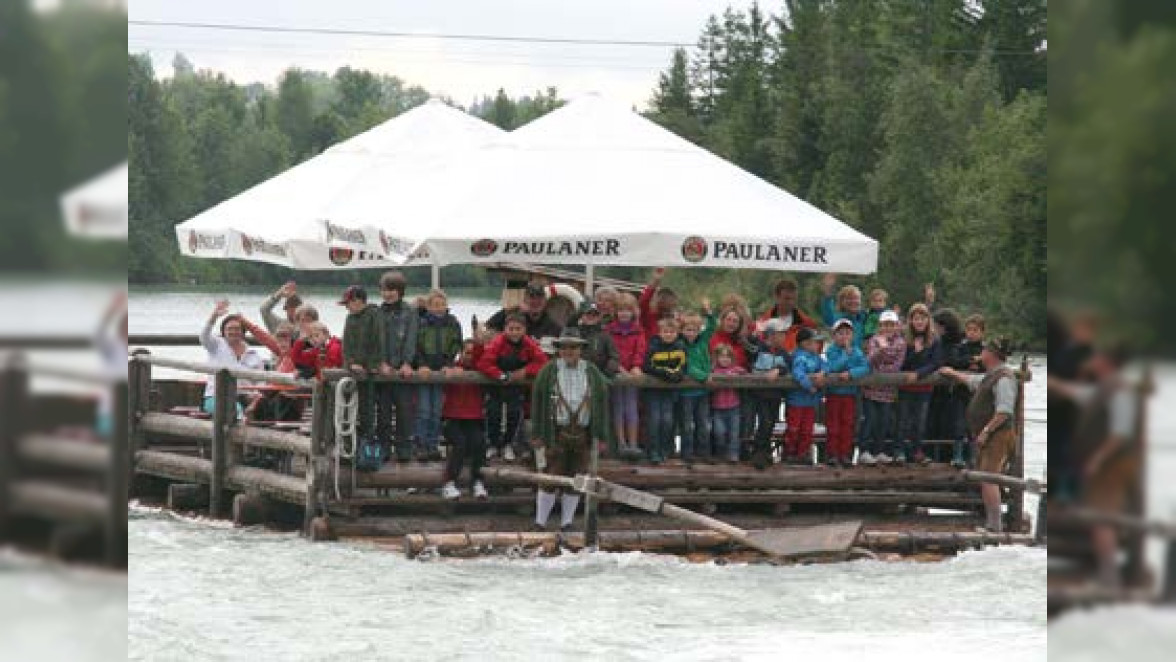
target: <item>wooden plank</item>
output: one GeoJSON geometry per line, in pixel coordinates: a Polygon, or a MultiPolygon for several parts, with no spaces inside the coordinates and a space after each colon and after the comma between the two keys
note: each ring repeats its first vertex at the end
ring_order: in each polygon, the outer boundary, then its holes
{"type": "Polygon", "coordinates": [[[136,472],[189,483],[201,483],[208,484],[212,469],[210,460],[196,457],[186,456],[150,450],[136,452],[136,472]]]}
{"type": "Polygon", "coordinates": [[[26,417],[28,409],[28,374],[24,369],[24,359],[22,354],[12,354],[7,356],[0,356],[3,361],[3,370],[0,370],[0,540],[4,537],[7,527],[9,516],[13,509],[11,487],[16,477],[17,442],[25,433],[27,425],[26,417]]]}
{"type": "Polygon", "coordinates": [[[114,567],[127,566],[127,535],[129,490],[131,471],[129,458],[131,445],[130,419],[127,413],[129,405],[129,382],[121,381],[114,385],[112,409],[113,427],[109,441],[109,459],[105,485],[107,500],[106,522],[104,528],[104,548],[107,565],[114,567]]]}
{"type": "Polygon", "coordinates": [[[105,495],[92,491],[75,489],[44,481],[14,481],[10,487],[12,509],[13,513],[52,521],[67,522],[85,522],[99,524],[105,522],[107,515],[107,499],[105,495]]]}
{"type": "Polygon", "coordinates": [[[779,556],[790,558],[799,558],[817,555],[846,556],[859,538],[863,525],[860,520],[809,527],[795,527],[749,532],[747,538],[764,548],[774,550],[779,556]]]}

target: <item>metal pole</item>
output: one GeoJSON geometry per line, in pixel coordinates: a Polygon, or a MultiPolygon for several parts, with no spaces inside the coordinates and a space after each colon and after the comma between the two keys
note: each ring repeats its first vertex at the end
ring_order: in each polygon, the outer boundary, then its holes
{"type": "Polygon", "coordinates": [[[434,261],[431,265],[431,289],[440,289],[441,280],[440,277],[440,265],[434,261]]]}
{"type": "Polygon", "coordinates": [[[584,294],[590,301],[593,296],[594,290],[594,265],[590,263],[586,265],[584,294]]]}

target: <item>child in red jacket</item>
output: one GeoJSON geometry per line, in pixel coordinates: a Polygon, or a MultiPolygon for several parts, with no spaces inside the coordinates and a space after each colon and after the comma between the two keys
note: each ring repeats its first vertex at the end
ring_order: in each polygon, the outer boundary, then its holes
{"type": "MultiPolygon", "coordinates": [[[[630,294],[621,294],[616,305],[616,319],[606,327],[606,331],[611,337],[619,353],[622,373],[641,376],[647,348],[647,340],[639,318],[639,302],[630,294]]],[[[639,456],[639,396],[637,387],[618,387],[611,388],[612,417],[619,451],[624,456],[639,456]]]]}
{"type": "Polygon", "coordinates": [[[477,371],[501,385],[488,388],[486,417],[487,421],[488,453],[500,452],[505,460],[514,462],[516,455],[513,446],[516,442],[522,419],[524,402],[527,398],[528,390],[526,386],[518,385],[522,380],[535,377],[548,360],[537,342],[526,334],[526,319],[521,313],[512,313],[506,316],[503,333],[494,338],[486,344],[483,353],[476,363],[477,371]],[[502,429],[502,411],[504,404],[506,408],[505,436],[502,429]]]}
{"type": "MultiPolygon", "coordinates": [[[[474,383],[447,384],[444,389],[442,413],[444,436],[450,445],[450,451],[442,477],[442,496],[447,499],[459,498],[461,493],[456,484],[466,460],[469,461],[473,497],[481,499],[487,498],[488,494],[481,479],[481,470],[485,462],[484,394],[482,385],[474,383]]],[[[457,365],[442,369],[445,374],[458,374],[474,370],[483,352],[483,346],[474,339],[466,339],[463,344],[461,355],[457,365]]]]}
{"type": "Polygon", "coordinates": [[[321,378],[322,369],[343,368],[343,358],[342,343],[339,338],[331,336],[328,327],[320,322],[311,322],[305,327],[309,334],[308,338],[301,338],[296,342],[292,351],[294,365],[298,368],[300,373],[310,374],[316,379],[321,378]]]}

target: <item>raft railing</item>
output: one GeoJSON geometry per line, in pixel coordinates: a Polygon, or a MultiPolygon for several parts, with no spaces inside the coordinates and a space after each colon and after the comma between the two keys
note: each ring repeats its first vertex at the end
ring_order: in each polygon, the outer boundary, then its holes
{"type": "Polygon", "coordinates": [[[93,549],[100,545],[103,562],[110,567],[126,567],[127,497],[131,468],[129,464],[127,418],[118,413],[127,409],[128,385],[125,380],[68,369],[31,363],[21,351],[0,358],[0,377],[0,540],[24,542],[26,524],[34,522],[50,526],[49,551],[60,558],[93,554],[93,549]],[[34,394],[29,390],[31,376],[54,378],[75,385],[99,386],[111,389],[113,429],[109,439],[76,439],[45,428],[55,417],[43,413],[52,410],[53,394],[34,394]]]}

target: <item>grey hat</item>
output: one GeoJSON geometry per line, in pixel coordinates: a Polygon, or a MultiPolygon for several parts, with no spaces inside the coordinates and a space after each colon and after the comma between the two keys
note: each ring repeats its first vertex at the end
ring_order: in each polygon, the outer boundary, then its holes
{"type": "Polygon", "coordinates": [[[567,327],[562,332],[560,336],[553,341],[553,345],[557,348],[568,346],[584,346],[588,342],[582,338],[578,329],[574,327],[567,327]]]}

